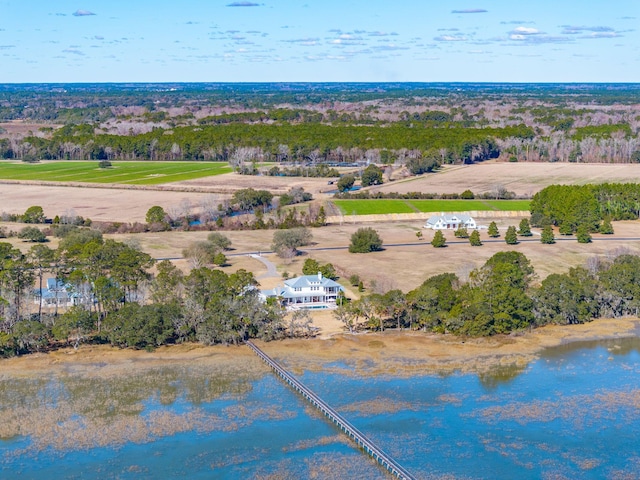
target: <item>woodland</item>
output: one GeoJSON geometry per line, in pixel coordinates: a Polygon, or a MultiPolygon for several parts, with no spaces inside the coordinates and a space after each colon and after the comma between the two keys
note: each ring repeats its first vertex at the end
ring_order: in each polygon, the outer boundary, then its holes
{"type": "Polygon", "coordinates": [[[34,129],[14,134],[6,125],[0,135],[0,158],[33,161],[44,159],[89,160],[193,160],[229,162],[236,168],[246,163],[277,162],[288,164],[413,163],[414,173],[426,172],[431,164],[470,163],[495,158],[517,161],[630,163],[640,161],[640,147],[637,136],[640,125],[640,88],[636,85],[597,84],[527,85],[491,84],[169,84],[89,85],[0,85],[0,122],[20,121],[34,124],[34,129]]]}

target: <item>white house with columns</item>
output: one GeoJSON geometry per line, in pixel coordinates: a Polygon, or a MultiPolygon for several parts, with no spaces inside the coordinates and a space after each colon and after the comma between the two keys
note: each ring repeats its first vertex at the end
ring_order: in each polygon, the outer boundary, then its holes
{"type": "Polygon", "coordinates": [[[276,298],[288,309],[292,310],[303,309],[313,309],[336,308],[336,302],[339,295],[345,289],[339,284],[319,273],[316,275],[305,275],[300,277],[296,277],[285,281],[283,286],[279,286],[273,289],[260,291],[260,296],[265,302],[267,298],[276,298]]]}

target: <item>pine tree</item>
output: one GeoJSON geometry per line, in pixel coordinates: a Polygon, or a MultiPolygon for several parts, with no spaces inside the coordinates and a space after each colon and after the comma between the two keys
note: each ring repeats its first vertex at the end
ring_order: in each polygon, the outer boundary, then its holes
{"type": "Polygon", "coordinates": [[[455,237],[460,238],[468,238],[469,236],[468,232],[466,228],[467,227],[460,226],[454,233],[455,237]]]}
{"type": "Polygon", "coordinates": [[[489,226],[488,229],[488,233],[489,237],[494,238],[496,238],[500,236],[500,234],[497,225],[495,221],[492,221],[489,226]]]}
{"type": "Polygon", "coordinates": [[[481,246],[482,244],[478,230],[474,230],[470,235],[469,237],[470,245],[473,246],[481,246]]]}
{"type": "Polygon", "coordinates": [[[609,217],[606,217],[603,221],[599,231],[603,234],[613,234],[614,232],[613,227],[611,221],[609,217]]]}
{"type": "Polygon", "coordinates": [[[445,246],[446,242],[446,240],[442,232],[443,231],[437,230],[431,242],[432,246],[436,248],[440,248],[445,246]]]}
{"type": "Polygon", "coordinates": [[[314,223],[314,226],[325,226],[326,224],[326,213],[324,207],[325,206],[321,206],[318,212],[318,214],[314,223]]]}
{"type": "Polygon", "coordinates": [[[529,220],[525,218],[526,219],[522,219],[519,225],[519,229],[518,233],[519,235],[527,237],[532,236],[532,233],[530,227],[529,220]]]}
{"type": "Polygon", "coordinates": [[[548,225],[543,228],[541,235],[541,243],[546,244],[554,244],[555,242],[555,237],[551,226],[549,225],[548,225]]]}
{"type": "Polygon", "coordinates": [[[516,229],[514,226],[509,226],[505,235],[505,242],[510,245],[514,245],[518,243],[518,241],[516,229]]]}
{"type": "Polygon", "coordinates": [[[564,223],[560,225],[559,229],[559,233],[562,235],[572,235],[573,233],[573,229],[571,225],[567,223],[564,223]]]}
{"type": "Polygon", "coordinates": [[[592,238],[586,227],[587,226],[582,226],[582,225],[578,227],[576,235],[577,241],[580,243],[591,243],[592,239],[592,238]]]}

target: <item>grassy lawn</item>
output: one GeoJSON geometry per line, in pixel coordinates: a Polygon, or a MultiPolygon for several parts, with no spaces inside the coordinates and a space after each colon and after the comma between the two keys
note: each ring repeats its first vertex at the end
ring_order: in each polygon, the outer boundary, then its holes
{"type": "Polygon", "coordinates": [[[110,183],[125,184],[152,185],[182,181],[231,172],[231,168],[227,164],[206,162],[112,162],[113,166],[105,169],[98,168],[97,161],[48,161],[35,164],[30,164],[7,161],[0,161],[0,179],[55,181],[66,182],[110,183]]]}
{"type": "Polygon", "coordinates": [[[528,211],[530,202],[526,200],[409,200],[383,199],[370,199],[368,200],[333,200],[334,204],[345,214],[354,214],[358,215],[379,214],[424,212],[448,212],[481,211],[493,210],[498,211],[528,211]]]}
{"type": "Polygon", "coordinates": [[[416,211],[405,200],[387,199],[376,199],[372,200],[333,200],[333,203],[341,210],[343,214],[350,215],[388,214],[393,213],[415,213],[416,211]]]}

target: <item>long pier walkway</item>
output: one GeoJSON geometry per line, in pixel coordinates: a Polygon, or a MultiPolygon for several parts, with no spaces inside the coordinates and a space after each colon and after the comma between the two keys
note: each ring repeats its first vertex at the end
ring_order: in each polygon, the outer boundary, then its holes
{"type": "Polygon", "coordinates": [[[346,434],[369,455],[392,474],[401,479],[410,480],[415,480],[415,477],[408,472],[400,465],[349,422],[319,397],[289,373],[275,361],[249,340],[245,343],[266,363],[274,370],[276,374],[280,377],[295,390],[306,398],[311,404],[317,408],[346,434]]]}

